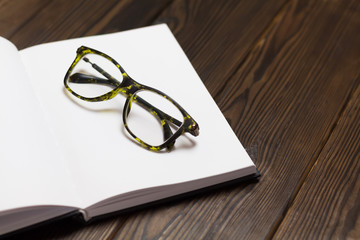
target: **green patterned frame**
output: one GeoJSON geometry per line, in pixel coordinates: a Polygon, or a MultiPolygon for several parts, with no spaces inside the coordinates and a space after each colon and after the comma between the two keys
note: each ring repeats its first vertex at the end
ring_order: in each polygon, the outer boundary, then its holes
{"type": "MultiPolygon", "coordinates": [[[[120,93],[126,97],[126,101],[123,110],[123,118],[124,126],[132,137],[143,147],[152,151],[159,151],[166,148],[170,151],[174,145],[176,139],[186,132],[187,132],[195,136],[199,136],[199,126],[193,118],[174,100],[169,96],[158,90],[144,85],[137,82],[128,75],[118,62],[106,54],[91,48],[83,46],[77,49],[77,55],[67,72],[64,78],[64,85],[67,90],[76,97],[85,101],[92,102],[105,101],[111,99],[120,93]],[[164,130],[164,137],[165,141],[163,144],[156,146],[151,145],[143,141],[134,134],[128,127],[126,119],[131,107],[134,103],[141,105],[155,116],[158,117],[164,130]],[[120,71],[123,77],[122,83],[108,75],[108,79],[104,79],[83,74],[77,73],[71,75],[72,72],[77,63],[87,54],[96,54],[102,56],[112,62],[120,71]],[[136,95],[136,93],[144,90],[150,91],[160,95],[165,98],[176,106],[184,117],[184,121],[182,122],[175,119],[150,104],[136,95]],[[115,88],[104,95],[92,98],[85,97],[77,93],[70,88],[68,84],[68,81],[76,83],[107,84],[115,88]],[[173,124],[179,127],[174,134],[172,132],[169,124],[173,124]]],[[[103,72],[104,77],[107,73],[103,72]]]]}

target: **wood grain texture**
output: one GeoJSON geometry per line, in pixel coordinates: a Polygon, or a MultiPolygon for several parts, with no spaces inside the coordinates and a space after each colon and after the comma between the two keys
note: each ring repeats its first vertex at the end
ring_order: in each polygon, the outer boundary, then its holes
{"type": "MultiPolygon", "coordinates": [[[[289,210],[276,233],[275,239],[360,239],[360,180],[359,182],[360,171],[360,86],[358,88],[336,126],[309,175],[306,179],[289,210]]],[[[360,82],[360,73],[357,79],[360,82]]],[[[359,35],[356,40],[360,41],[359,35]]]]}
{"type": "Polygon", "coordinates": [[[358,40],[352,36],[357,28],[357,1],[350,1],[345,4],[338,2],[321,2],[315,1],[292,1],[274,20],[267,32],[259,40],[251,53],[239,70],[230,80],[222,93],[217,96],[216,100],[233,128],[255,162],[263,176],[258,184],[237,187],[211,194],[205,197],[198,197],[167,208],[153,209],[135,214],[129,217],[119,230],[116,239],[121,239],[131,233],[133,238],[208,239],[254,239],[270,237],[277,228],[294,196],[316,160],[355,88],[359,85],[358,74],[360,67],[358,60],[358,40]],[[167,211],[170,218],[162,224],[156,220],[160,216],[164,216],[167,211]]]}
{"type": "Polygon", "coordinates": [[[234,73],[251,50],[255,42],[268,26],[280,10],[287,0],[270,0],[266,1],[258,0],[230,0],[226,1],[210,0],[179,0],[166,9],[155,22],[166,22],[169,26],[190,60],[196,70],[212,95],[215,96],[222,88],[227,81],[234,73]]]}
{"type": "Polygon", "coordinates": [[[49,1],[39,0],[33,0],[23,1],[22,4],[19,4],[19,0],[0,0],[0,36],[10,39],[12,35],[28,21],[36,15],[43,8],[49,3],[49,1]]]}
{"type": "MultiPolygon", "coordinates": [[[[119,31],[149,25],[162,9],[169,4],[172,0],[153,0],[149,1],[133,0],[110,0],[100,2],[95,0],[79,1],[71,1],[67,0],[49,1],[45,0],[39,1],[38,5],[43,4],[41,9],[37,10],[17,0],[17,4],[12,2],[15,5],[21,6],[15,16],[21,16],[23,23],[8,39],[12,41],[19,49],[46,42],[61,40],[65,39],[119,31]],[[27,19],[22,17],[24,14],[28,14],[28,8],[37,12],[27,19]]],[[[0,31],[0,35],[5,34],[0,31]]]]}
{"type": "Polygon", "coordinates": [[[342,113],[343,109],[354,90],[360,83],[358,78],[360,67],[359,58],[360,50],[358,34],[359,25],[359,5],[357,1],[338,2],[334,1],[292,1],[283,16],[261,40],[239,71],[229,83],[217,100],[226,117],[258,167],[263,176],[260,182],[249,196],[238,195],[239,200],[245,198],[245,204],[233,216],[233,225],[255,227],[258,229],[238,230],[234,227],[228,229],[228,232],[239,232],[235,236],[241,238],[271,237],[278,224],[286,213],[288,207],[317,158],[342,113]]]}

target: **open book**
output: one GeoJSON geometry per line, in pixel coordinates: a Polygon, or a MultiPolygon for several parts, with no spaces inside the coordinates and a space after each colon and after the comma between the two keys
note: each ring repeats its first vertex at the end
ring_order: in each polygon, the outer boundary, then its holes
{"type": "Polygon", "coordinates": [[[81,212],[85,221],[101,215],[142,205],[240,178],[257,176],[256,168],[192,66],[166,24],[162,24],[123,32],[61,41],[34,46],[20,51],[9,41],[0,37],[0,93],[1,97],[0,108],[0,235],[76,211],[81,212]],[[135,80],[165,92],[179,103],[200,125],[200,135],[195,138],[186,134],[177,139],[174,149],[170,152],[155,153],[140,147],[132,141],[125,129],[122,120],[122,114],[125,98],[120,95],[108,101],[102,102],[85,102],[71,96],[65,89],[63,84],[64,76],[75,57],[77,48],[83,45],[97,49],[110,55],[120,63],[135,80]]]}

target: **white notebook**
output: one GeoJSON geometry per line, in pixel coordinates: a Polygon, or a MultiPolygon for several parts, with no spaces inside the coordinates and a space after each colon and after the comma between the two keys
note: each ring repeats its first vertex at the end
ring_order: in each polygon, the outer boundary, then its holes
{"type": "Polygon", "coordinates": [[[0,37],[0,79],[1,83],[0,120],[0,235],[75,211],[82,212],[85,221],[100,215],[129,208],[167,198],[247,176],[256,175],[256,167],[239,141],[166,24],[153,26],[116,33],[68,40],[38,45],[20,51],[9,41],[0,37]],[[196,120],[200,127],[200,135],[196,137],[186,134],[178,138],[173,151],[156,153],[145,149],[132,141],[123,124],[122,112],[126,97],[119,95],[106,102],[84,102],[69,95],[63,84],[65,74],[75,57],[77,48],[84,45],[106,53],[119,62],[131,77],[141,83],[158,89],[172,97],[196,120]]]}

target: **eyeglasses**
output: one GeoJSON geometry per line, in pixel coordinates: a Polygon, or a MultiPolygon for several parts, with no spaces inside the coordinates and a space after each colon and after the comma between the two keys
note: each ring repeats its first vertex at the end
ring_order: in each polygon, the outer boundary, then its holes
{"type": "Polygon", "coordinates": [[[126,101],[123,110],[123,119],[124,125],[129,134],[143,147],[153,151],[159,151],[165,148],[171,150],[175,143],[175,140],[184,133],[187,132],[196,137],[199,133],[199,126],[191,116],[176,102],[171,97],[156,89],[140,84],[130,77],[120,65],[111,57],[99,51],[83,46],[77,49],[77,55],[66,74],[64,80],[65,88],[76,97],[85,101],[92,102],[105,101],[113,98],[120,93],[126,97],[126,101]]]}

